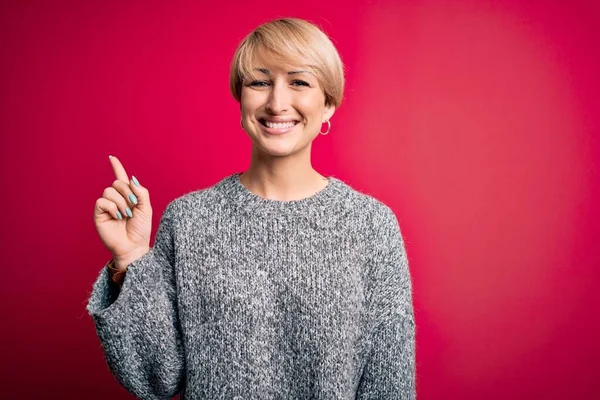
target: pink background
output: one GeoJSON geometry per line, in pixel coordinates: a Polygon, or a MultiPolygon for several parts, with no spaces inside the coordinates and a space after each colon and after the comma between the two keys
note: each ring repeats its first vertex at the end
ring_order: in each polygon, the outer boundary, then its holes
{"type": "Polygon", "coordinates": [[[2,398],[131,398],[110,375],[85,304],[94,279],[110,256],[96,234],[92,218],[95,200],[114,180],[107,155],[118,155],[128,170],[150,189],[155,211],[154,228],[167,203],[179,195],[214,184],[224,176],[248,168],[250,141],[240,129],[238,106],[228,93],[228,63],[240,39],[261,22],[280,16],[296,16],[316,21],[331,35],[347,65],[348,82],[345,101],[332,120],[332,132],[314,142],[313,164],[322,174],[338,176],[357,189],[385,201],[396,213],[404,233],[413,279],[417,328],[418,398],[423,399],[600,399],[600,332],[599,159],[599,8],[592,1],[513,1],[299,1],[262,1],[176,2],[142,1],[2,2],[0,10],[0,146],[3,273],[1,279],[2,398]]]}

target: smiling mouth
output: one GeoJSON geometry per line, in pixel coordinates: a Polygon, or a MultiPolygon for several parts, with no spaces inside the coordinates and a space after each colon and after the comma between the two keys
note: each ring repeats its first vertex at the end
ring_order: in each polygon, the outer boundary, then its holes
{"type": "Polygon", "coordinates": [[[280,122],[274,122],[268,121],[263,118],[260,118],[259,121],[262,125],[268,128],[275,129],[282,129],[293,128],[297,123],[298,125],[298,121],[280,122]]]}

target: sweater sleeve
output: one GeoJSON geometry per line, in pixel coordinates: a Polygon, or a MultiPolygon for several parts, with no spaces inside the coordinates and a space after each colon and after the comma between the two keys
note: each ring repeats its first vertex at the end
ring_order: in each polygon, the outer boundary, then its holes
{"type": "Polygon", "coordinates": [[[393,400],[398,399],[416,399],[415,342],[415,326],[412,299],[412,289],[407,257],[398,222],[393,212],[387,207],[375,219],[376,235],[374,239],[375,249],[372,259],[372,288],[371,307],[373,322],[371,337],[372,348],[364,367],[357,391],[356,400],[379,399],[393,400]]]}
{"type": "Polygon", "coordinates": [[[184,358],[176,304],[176,291],[174,269],[173,222],[171,202],[164,212],[159,225],[154,244],[150,251],[129,265],[120,291],[116,293],[109,281],[107,267],[103,268],[95,283],[86,309],[93,319],[104,353],[109,368],[119,383],[138,398],[147,399],[168,399],[180,391],[184,372],[184,358]]]}

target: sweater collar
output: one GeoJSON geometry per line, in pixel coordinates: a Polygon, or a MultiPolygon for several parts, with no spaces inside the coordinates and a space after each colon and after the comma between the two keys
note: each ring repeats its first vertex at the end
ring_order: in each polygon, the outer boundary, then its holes
{"type": "Polygon", "coordinates": [[[327,177],[328,181],[327,186],[311,196],[298,200],[285,201],[266,199],[252,192],[241,183],[240,176],[243,172],[237,172],[226,177],[217,185],[219,190],[229,199],[247,212],[263,214],[294,214],[305,215],[314,213],[321,214],[330,211],[343,202],[344,198],[348,195],[347,185],[339,179],[331,176],[327,177]]]}

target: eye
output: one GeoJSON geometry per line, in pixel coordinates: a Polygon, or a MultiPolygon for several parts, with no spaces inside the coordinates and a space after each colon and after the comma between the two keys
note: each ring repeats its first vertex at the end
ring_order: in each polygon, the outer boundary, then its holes
{"type": "Polygon", "coordinates": [[[309,87],[310,86],[308,82],[301,80],[294,80],[292,83],[292,85],[297,86],[305,86],[309,87]]]}
{"type": "Polygon", "coordinates": [[[257,87],[264,87],[268,86],[269,83],[265,81],[255,80],[256,81],[252,81],[246,86],[257,87]]]}

